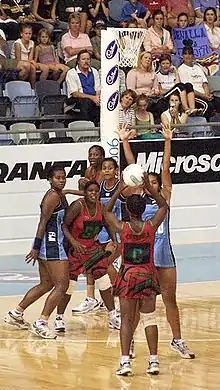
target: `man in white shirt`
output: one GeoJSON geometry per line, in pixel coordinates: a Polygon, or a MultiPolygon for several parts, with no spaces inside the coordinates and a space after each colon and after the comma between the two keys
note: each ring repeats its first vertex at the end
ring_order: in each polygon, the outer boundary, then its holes
{"type": "Polygon", "coordinates": [[[97,125],[100,121],[100,95],[101,87],[99,75],[98,71],[94,68],[90,68],[91,62],[91,57],[90,53],[86,50],[82,50],[77,54],[76,64],[76,68],[70,69],[67,73],[66,79],[68,94],[68,103],[69,109],[76,103],[80,110],[80,119],[93,121],[97,125]]]}
{"type": "Polygon", "coordinates": [[[208,120],[212,114],[216,112],[220,113],[220,99],[214,96],[210,91],[207,78],[201,66],[194,62],[193,47],[183,47],[183,64],[178,68],[178,72],[180,77],[180,82],[185,83],[190,82],[193,86],[197,102],[201,103],[201,107],[204,106],[203,114],[208,120]],[[205,106],[207,107],[205,110],[205,106]]]}

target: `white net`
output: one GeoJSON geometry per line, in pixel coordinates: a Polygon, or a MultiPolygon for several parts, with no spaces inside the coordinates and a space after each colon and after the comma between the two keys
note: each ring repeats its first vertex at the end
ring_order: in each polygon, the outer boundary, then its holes
{"type": "Polygon", "coordinates": [[[134,28],[113,28],[111,29],[115,34],[115,38],[117,42],[118,46],[119,54],[119,67],[133,67],[137,66],[138,57],[143,42],[146,35],[146,29],[134,28]]]}

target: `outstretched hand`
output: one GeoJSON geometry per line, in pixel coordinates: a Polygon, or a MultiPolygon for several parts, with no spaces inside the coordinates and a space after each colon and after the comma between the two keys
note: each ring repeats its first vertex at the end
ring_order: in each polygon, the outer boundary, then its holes
{"type": "Polygon", "coordinates": [[[161,123],[162,129],[160,132],[161,132],[165,140],[172,140],[174,129],[171,129],[170,124],[165,125],[161,123]]]}
{"type": "Polygon", "coordinates": [[[118,137],[122,140],[120,141],[124,141],[132,139],[136,137],[136,131],[132,129],[128,129],[128,124],[124,123],[119,129],[114,132],[120,136],[118,137]]]}

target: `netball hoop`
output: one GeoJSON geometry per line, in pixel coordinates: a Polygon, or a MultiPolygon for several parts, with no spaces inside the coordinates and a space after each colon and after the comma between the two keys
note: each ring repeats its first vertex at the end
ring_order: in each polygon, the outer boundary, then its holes
{"type": "Polygon", "coordinates": [[[133,67],[137,66],[138,58],[142,44],[146,35],[146,29],[134,28],[108,28],[115,36],[116,41],[118,46],[119,56],[119,67],[133,67]]]}

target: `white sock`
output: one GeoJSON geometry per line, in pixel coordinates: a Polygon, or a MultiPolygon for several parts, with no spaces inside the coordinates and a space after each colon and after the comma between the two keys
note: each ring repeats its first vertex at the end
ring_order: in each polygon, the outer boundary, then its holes
{"type": "Polygon", "coordinates": [[[23,315],[23,312],[16,310],[18,309],[15,309],[11,310],[11,313],[16,317],[23,315]]]}
{"type": "Polygon", "coordinates": [[[115,309],[114,309],[110,311],[109,310],[108,314],[110,318],[115,317],[116,313],[115,309]]]}
{"type": "Polygon", "coordinates": [[[37,319],[36,321],[36,325],[38,326],[44,324],[48,324],[48,320],[41,319],[37,319]]]}
{"type": "Polygon", "coordinates": [[[97,301],[96,300],[96,298],[87,297],[87,300],[91,302],[97,301]]]}
{"type": "Polygon", "coordinates": [[[130,360],[129,355],[122,355],[121,358],[121,364],[125,363],[130,362],[130,360]]]}
{"type": "Polygon", "coordinates": [[[183,341],[180,337],[180,339],[177,339],[173,338],[173,341],[176,343],[184,342],[183,341]]]}
{"type": "Polygon", "coordinates": [[[150,355],[149,360],[151,362],[158,362],[158,355],[150,355]]]}

